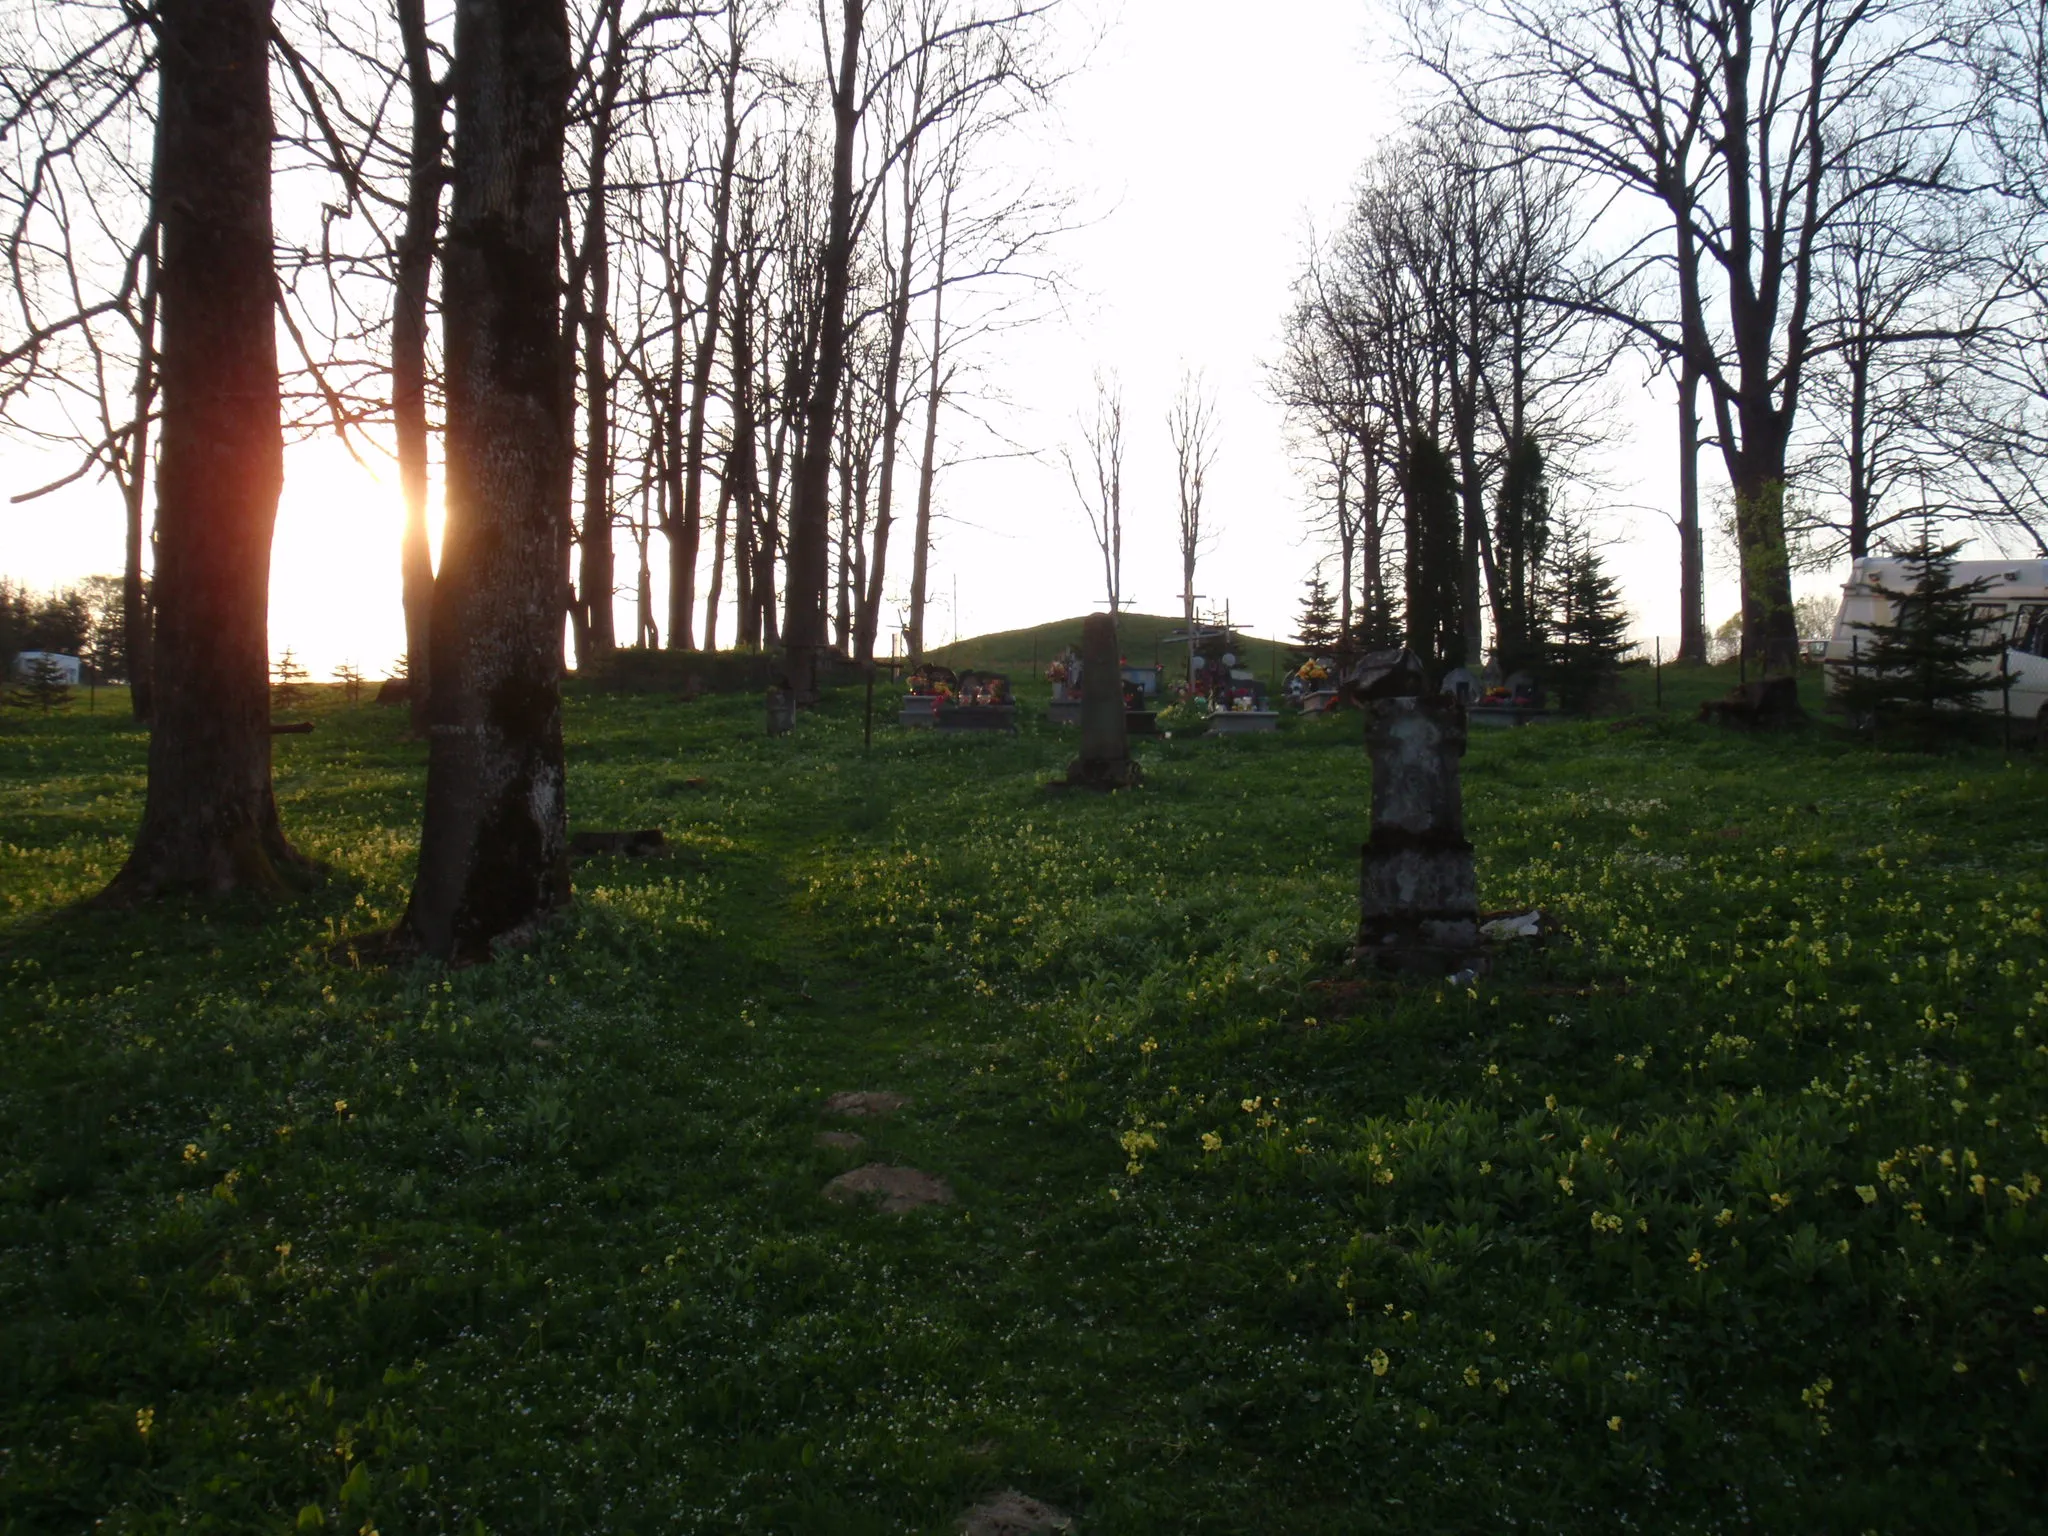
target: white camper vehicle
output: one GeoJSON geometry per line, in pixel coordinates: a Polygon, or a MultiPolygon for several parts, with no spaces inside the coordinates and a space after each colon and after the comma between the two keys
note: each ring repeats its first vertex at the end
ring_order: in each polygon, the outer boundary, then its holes
{"type": "Polygon", "coordinates": [[[38,663],[45,662],[52,664],[60,681],[70,686],[77,686],[81,683],[82,669],[81,658],[72,655],[39,651],[23,651],[16,654],[13,664],[13,673],[16,680],[26,682],[31,679],[38,663]]]}
{"type": "MultiPolygon", "coordinates": [[[[1952,568],[1957,585],[1988,578],[1991,584],[1974,604],[1984,638],[2004,643],[2004,667],[2011,680],[2010,707],[2012,718],[2032,731],[2036,744],[2048,744],[2048,560],[1957,561],[1952,568]]],[[[1872,557],[1854,561],[1832,636],[1826,649],[1828,695],[1837,693],[1869,637],[1855,625],[1889,622],[1893,605],[1876,591],[1878,584],[1896,591],[1909,590],[1912,580],[1904,561],[1872,557]]],[[[1986,690],[1981,702],[1994,712],[2002,709],[2000,664],[1995,658],[1982,664],[1986,690]]]]}

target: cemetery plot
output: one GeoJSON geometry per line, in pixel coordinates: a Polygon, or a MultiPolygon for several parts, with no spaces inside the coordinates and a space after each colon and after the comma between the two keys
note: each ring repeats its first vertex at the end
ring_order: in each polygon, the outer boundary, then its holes
{"type": "Polygon", "coordinates": [[[1016,732],[1016,707],[1009,677],[1005,674],[968,669],[957,671],[939,664],[926,664],[911,672],[905,681],[907,690],[899,710],[899,724],[916,728],[932,728],[943,732],[984,731],[1016,732]]]}

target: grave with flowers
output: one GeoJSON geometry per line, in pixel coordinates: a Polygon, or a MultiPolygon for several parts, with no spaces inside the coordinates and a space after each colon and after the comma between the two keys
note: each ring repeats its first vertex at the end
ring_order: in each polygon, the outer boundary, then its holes
{"type": "Polygon", "coordinates": [[[1013,734],[1017,732],[1015,702],[1008,674],[968,669],[958,674],[950,691],[939,699],[934,716],[935,726],[942,732],[977,731],[1001,731],[1013,734]]]}
{"type": "Polygon", "coordinates": [[[928,663],[913,669],[905,679],[906,692],[899,708],[899,724],[913,728],[932,728],[936,726],[937,713],[942,704],[953,696],[958,682],[957,674],[944,666],[928,663]]]}
{"type": "MultiPolygon", "coordinates": [[[[1155,665],[1139,665],[1119,657],[1118,666],[1126,714],[1126,727],[1129,734],[1151,735],[1157,732],[1157,704],[1163,688],[1163,669],[1155,665]]],[[[1045,675],[1053,689],[1046,717],[1048,723],[1059,725],[1081,724],[1084,663],[1080,653],[1071,647],[1048,664],[1045,675]]]]}

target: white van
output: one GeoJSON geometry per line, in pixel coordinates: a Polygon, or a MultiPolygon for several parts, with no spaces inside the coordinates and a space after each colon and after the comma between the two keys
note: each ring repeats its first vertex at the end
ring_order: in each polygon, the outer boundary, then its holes
{"type": "MultiPolygon", "coordinates": [[[[1984,579],[1991,583],[1974,603],[1984,639],[2003,641],[2005,670],[2011,678],[2010,707],[2012,718],[2033,733],[2034,741],[2048,745],[2048,559],[2013,561],[1957,561],[1952,568],[1954,582],[1960,586],[1984,579]]],[[[1909,590],[1913,579],[1903,560],[1871,557],[1854,561],[1834,630],[1826,649],[1828,695],[1832,699],[1849,675],[1858,651],[1868,645],[1870,636],[1855,625],[1888,622],[1893,604],[1874,590],[1878,584],[1896,591],[1909,590]]],[[[1995,714],[2001,710],[1999,663],[1994,657],[1980,664],[1987,691],[1979,702],[1995,714]]]]}
{"type": "Polygon", "coordinates": [[[13,664],[13,675],[17,681],[26,682],[32,678],[38,663],[47,662],[53,666],[59,681],[70,686],[79,686],[82,674],[82,662],[78,656],[40,651],[23,651],[16,653],[13,664]]]}

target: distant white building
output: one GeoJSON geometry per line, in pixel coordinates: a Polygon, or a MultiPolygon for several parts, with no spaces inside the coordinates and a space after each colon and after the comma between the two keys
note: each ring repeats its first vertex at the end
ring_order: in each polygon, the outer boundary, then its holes
{"type": "Polygon", "coordinates": [[[38,662],[46,660],[56,665],[61,679],[67,685],[75,686],[81,683],[81,660],[76,656],[38,651],[24,651],[16,654],[13,664],[13,675],[16,681],[25,682],[32,678],[38,662]]]}

